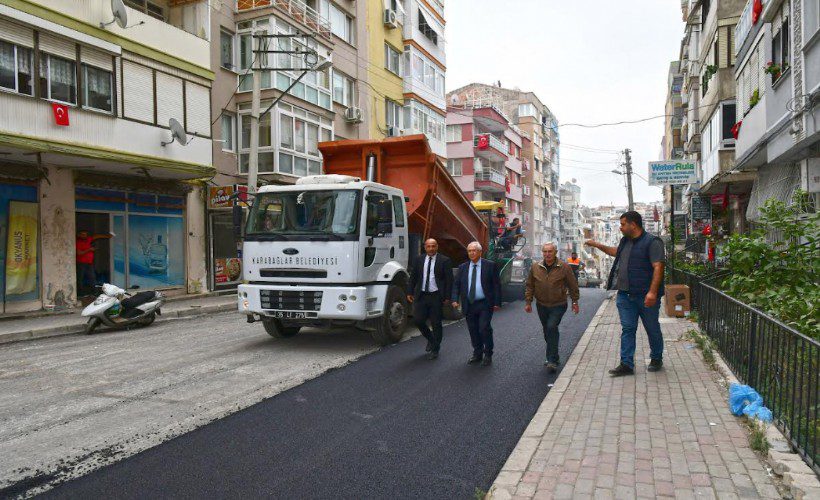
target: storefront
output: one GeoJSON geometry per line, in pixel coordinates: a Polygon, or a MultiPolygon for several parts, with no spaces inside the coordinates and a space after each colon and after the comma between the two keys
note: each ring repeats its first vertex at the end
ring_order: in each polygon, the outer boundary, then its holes
{"type": "Polygon", "coordinates": [[[14,305],[21,306],[28,302],[39,301],[40,287],[40,246],[38,188],[36,181],[0,179],[0,299],[1,307],[0,312],[4,313],[19,309],[14,305]]]}
{"type": "Polygon", "coordinates": [[[232,209],[237,200],[241,205],[246,199],[247,186],[232,185],[234,186],[213,186],[209,188],[207,202],[209,231],[210,237],[209,262],[210,290],[226,290],[235,289],[242,279],[242,264],[239,250],[241,242],[236,239],[233,226],[232,209]]]}
{"type": "Polygon", "coordinates": [[[91,187],[77,187],[75,191],[76,231],[102,236],[94,241],[94,267],[97,283],[108,282],[124,288],[156,289],[181,288],[186,286],[186,251],[185,196],[121,190],[100,189],[91,187]]]}

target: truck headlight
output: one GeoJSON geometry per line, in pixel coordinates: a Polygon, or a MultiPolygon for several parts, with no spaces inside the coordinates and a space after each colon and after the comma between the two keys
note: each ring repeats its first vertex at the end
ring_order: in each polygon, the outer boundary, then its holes
{"type": "Polygon", "coordinates": [[[350,295],[349,298],[350,301],[355,302],[357,299],[356,295],[350,295]]]}

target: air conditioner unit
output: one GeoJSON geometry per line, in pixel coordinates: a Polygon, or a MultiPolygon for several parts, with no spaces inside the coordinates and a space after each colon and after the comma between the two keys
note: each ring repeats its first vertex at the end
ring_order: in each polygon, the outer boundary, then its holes
{"type": "Polygon", "coordinates": [[[390,28],[398,28],[398,17],[396,11],[390,9],[384,10],[384,25],[390,28]]]}
{"type": "Polygon", "coordinates": [[[351,123],[362,123],[362,109],[354,106],[345,109],[344,118],[346,122],[351,123]]]}

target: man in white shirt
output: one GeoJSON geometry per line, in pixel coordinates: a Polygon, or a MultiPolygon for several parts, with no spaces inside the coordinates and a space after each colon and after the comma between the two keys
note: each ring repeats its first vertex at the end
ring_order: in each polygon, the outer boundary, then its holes
{"type": "Polygon", "coordinates": [[[426,348],[428,359],[437,359],[443,335],[442,319],[443,313],[443,307],[449,300],[453,280],[452,265],[449,258],[438,253],[438,242],[434,239],[430,239],[425,242],[425,254],[417,258],[411,270],[409,287],[411,294],[407,296],[407,301],[414,305],[414,322],[428,342],[426,348]],[[427,326],[428,319],[433,329],[427,326]]]}

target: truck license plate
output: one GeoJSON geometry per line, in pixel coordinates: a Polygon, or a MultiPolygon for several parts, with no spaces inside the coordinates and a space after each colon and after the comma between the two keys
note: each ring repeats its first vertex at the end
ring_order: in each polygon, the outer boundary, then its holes
{"type": "Polygon", "coordinates": [[[279,311],[272,311],[271,314],[274,318],[283,319],[302,319],[306,318],[306,314],[303,312],[279,311]]]}

